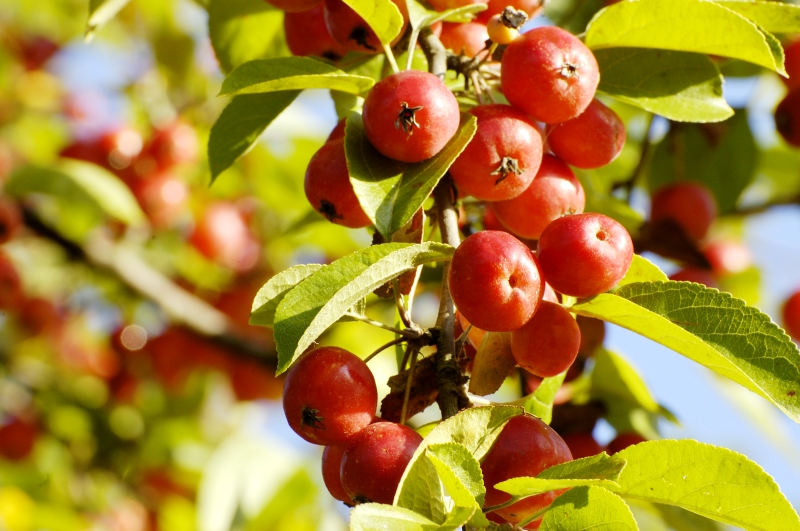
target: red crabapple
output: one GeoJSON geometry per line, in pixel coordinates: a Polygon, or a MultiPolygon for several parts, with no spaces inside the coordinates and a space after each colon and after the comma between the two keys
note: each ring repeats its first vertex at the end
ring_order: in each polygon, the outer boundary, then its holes
{"type": "Polygon", "coordinates": [[[356,504],[369,502],[392,504],[400,480],[415,451],[422,441],[422,437],[409,427],[391,422],[382,422],[369,425],[354,435],[347,445],[342,458],[340,471],[342,484],[346,492],[356,504]]]}
{"type": "Polygon", "coordinates": [[[511,350],[519,366],[540,377],[552,377],[564,371],[575,361],[581,341],[580,329],[569,311],[558,304],[543,300],[539,307],[529,321],[511,333],[511,350]]]}
{"type": "Polygon", "coordinates": [[[346,350],[336,347],[320,347],[302,355],[294,364],[285,379],[283,405],[285,414],[291,428],[304,439],[312,443],[330,446],[348,443],[354,435],[372,422],[377,406],[377,389],[373,375],[363,360],[346,350]]]}
{"type": "Polygon", "coordinates": [[[530,249],[510,234],[497,231],[481,231],[470,236],[457,248],[450,264],[448,281],[453,299],[463,317],[482,330],[503,332],[515,330],[527,322],[536,311],[542,301],[544,289],[544,281],[536,259],[530,249]]]}
{"type": "Polygon", "coordinates": [[[520,237],[537,240],[546,227],[554,220],[567,215],[582,213],[585,205],[585,194],[583,188],[568,165],[552,154],[543,154],[541,165],[533,181],[520,195],[509,200],[496,202],[490,205],[503,225],[512,232],[520,237]]]}
{"type": "Polygon", "coordinates": [[[363,210],[356,196],[349,178],[349,174],[346,163],[344,139],[342,138],[327,143],[320,148],[310,161],[306,171],[304,185],[306,195],[313,208],[319,212],[331,222],[351,228],[359,228],[371,225],[371,221],[363,210]]]}
{"type": "Polygon", "coordinates": [[[177,121],[156,131],[148,145],[142,152],[143,156],[152,156],[159,170],[164,170],[178,164],[192,162],[196,159],[198,150],[197,137],[194,128],[190,125],[181,121],[177,121]]]}
{"type": "Polygon", "coordinates": [[[363,110],[363,121],[368,139],[379,152],[392,159],[412,163],[428,159],[440,151],[454,135],[459,127],[460,113],[457,101],[452,93],[437,76],[426,72],[407,70],[389,76],[376,84],[365,99],[363,110]]]}
{"type": "Polygon", "coordinates": [[[338,446],[327,446],[323,452],[322,459],[322,474],[324,483],[332,497],[349,505],[355,505],[352,499],[346,492],[342,484],[340,471],[343,456],[346,449],[346,445],[338,446]]]}
{"type": "Polygon", "coordinates": [[[780,78],[790,91],[800,87],[800,39],[796,39],[784,46],[785,61],[784,62],[785,69],[788,75],[786,78],[782,77],[780,78]]]}
{"type": "Polygon", "coordinates": [[[284,16],[284,31],[288,47],[293,56],[318,56],[334,61],[340,59],[347,53],[347,49],[339,44],[330,36],[325,22],[323,6],[321,2],[308,11],[292,13],[287,12],[284,16]]]}
{"type": "Polygon", "coordinates": [[[19,207],[17,203],[7,198],[0,197],[0,244],[6,243],[14,238],[20,229],[22,224],[22,215],[19,207]]]}
{"type": "Polygon", "coordinates": [[[731,240],[718,240],[709,243],[701,250],[708,261],[715,275],[720,276],[732,275],[743,272],[752,265],[752,255],[749,249],[744,243],[731,240]]]}
{"type": "MultiPolygon", "coordinates": [[[[345,3],[341,0],[324,0],[324,13],[326,26],[331,37],[340,45],[351,51],[372,54],[382,52],[382,46],[379,39],[364,19],[345,3]]],[[[398,41],[404,33],[408,20],[407,9],[404,0],[392,0],[403,16],[404,22],[403,28],[396,39],[392,44],[398,41]]]]}
{"type": "Polygon", "coordinates": [[[250,230],[241,212],[233,203],[219,202],[208,207],[198,221],[189,240],[200,253],[226,267],[241,272],[248,271],[256,265],[260,254],[260,246],[250,230]]]}
{"type": "Polygon", "coordinates": [[[474,57],[482,50],[486,47],[485,42],[489,38],[486,25],[477,22],[461,23],[449,23],[445,22],[442,26],[441,36],[440,39],[445,48],[449,49],[458,54],[464,53],[467,57],[474,57]]]}
{"type": "Polygon", "coordinates": [[[498,201],[511,199],[520,195],[534,179],[542,161],[542,137],[536,126],[525,114],[511,106],[499,104],[492,104],[473,108],[470,113],[477,118],[477,131],[467,146],[451,166],[449,171],[461,194],[468,195],[487,201],[498,201]]]}
{"type": "Polygon", "coordinates": [[[603,344],[606,333],[606,329],[605,322],[599,319],[594,318],[581,315],[576,315],[576,322],[580,330],[580,346],[578,350],[579,354],[585,357],[591,357],[599,347],[603,344]]]}
{"type": "Polygon", "coordinates": [[[633,445],[648,441],[646,438],[637,433],[631,432],[622,432],[617,435],[615,439],[608,443],[606,452],[610,455],[613,455],[633,445]]]}
{"type": "Polygon", "coordinates": [[[596,455],[604,451],[604,448],[596,441],[591,433],[571,433],[573,434],[564,435],[563,439],[569,448],[574,459],[579,459],[596,455]]]}
{"type": "Polygon", "coordinates": [[[14,417],[0,427],[0,454],[7,459],[14,461],[18,461],[27,457],[31,452],[38,438],[39,433],[39,429],[36,424],[14,417]]]}
{"type": "Polygon", "coordinates": [[[717,288],[718,286],[717,282],[714,276],[707,270],[690,267],[686,267],[669,276],[669,280],[676,281],[684,281],[702,284],[708,287],[717,288]]]}
{"type": "Polygon", "coordinates": [[[593,99],[587,108],[579,116],[567,121],[547,127],[547,136],[548,144],[553,152],[566,163],[580,168],[589,169],[599,168],[608,164],[616,158],[621,152],[626,140],[626,132],[624,124],[617,114],[597,99],[593,99]]]}
{"type": "Polygon", "coordinates": [[[674,221],[688,237],[698,241],[703,239],[718,213],[716,201],[709,189],[703,184],[695,182],[680,182],[664,186],[656,191],[652,197],[651,222],[655,223],[667,219],[674,221]]]}
{"type": "Polygon", "coordinates": [[[326,142],[330,142],[334,140],[340,139],[344,139],[345,135],[346,119],[341,119],[337,124],[331,132],[327,138],[326,142]]]}
{"type": "Polygon", "coordinates": [[[797,291],[790,296],[784,304],[782,308],[782,314],[783,326],[790,336],[796,340],[800,341],[800,291],[797,291]]]}
{"type": "Polygon", "coordinates": [[[794,89],[780,102],[775,111],[775,121],[777,130],[786,142],[795,147],[800,147],[800,89],[794,89]]]}
{"type": "Polygon", "coordinates": [[[0,309],[5,309],[18,308],[24,296],[20,277],[13,263],[4,255],[0,253],[0,309]]]}
{"type": "Polygon", "coordinates": [[[559,218],[551,223],[540,236],[538,249],[539,259],[544,276],[557,292],[577,297],[588,297],[606,292],[613,287],[625,276],[632,261],[633,247],[631,237],[623,226],[613,219],[599,213],[589,213],[559,218]]]}
{"type": "MultiPolygon", "coordinates": [[[[493,487],[494,485],[511,478],[526,476],[534,477],[547,468],[572,460],[572,456],[567,445],[556,432],[541,420],[529,414],[525,414],[509,419],[481,465],[486,489],[485,508],[508,501],[512,496],[493,487]]],[[[550,504],[560,492],[553,491],[526,498],[505,508],[495,511],[497,515],[512,523],[517,523],[550,504]]]]}
{"type": "Polygon", "coordinates": [[[264,0],[268,3],[279,9],[290,13],[307,11],[321,3],[321,0],[264,0]]]}
{"type": "Polygon", "coordinates": [[[503,92],[510,103],[522,110],[538,121],[553,124],[571,119],[582,113],[592,101],[599,82],[598,65],[592,52],[576,37],[564,30],[553,26],[542,26],[522,34],[508,46],[503,56],[501,66],[501,83],[503,92]]]}

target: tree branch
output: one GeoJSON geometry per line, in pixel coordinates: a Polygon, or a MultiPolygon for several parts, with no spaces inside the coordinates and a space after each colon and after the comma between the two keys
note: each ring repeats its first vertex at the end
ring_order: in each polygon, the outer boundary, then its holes
{"type": "Polygon", "coordinates": [[[447,59],[448,53],[444,46],[436,35],[434,35],[429,27],[425,27],[420,32],[419,43],[425,55],[429,65],[429,72],[443,79],[447,70],[447,59]]]}
{"type": "Polygon", "coordinates": [[[92,234],[86,243],[82,244],[70,240],[46,223],[31,209],[23,208],[24,223],[30,230],[62,247],[71,259],[85,262],[110,273],[130,289],[161,307],[173,323],[181,326],[226,348],[233,354],[259,358],[274,367],[276,354],[241,334],[225,314],[179,286],[162,273],[145,262],[137,252],[112,240],[99,231],[92,234]]]}

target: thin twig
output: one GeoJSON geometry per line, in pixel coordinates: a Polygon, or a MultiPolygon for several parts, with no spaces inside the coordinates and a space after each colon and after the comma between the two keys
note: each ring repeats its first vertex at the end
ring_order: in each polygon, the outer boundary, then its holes
{"type": "Polygon", "coordinates": [[[408,339],[417,339],[423,335],[422,331],[411,328],[405,329],[400,329],[374,320],[362,315],[350,312],[346,312],[344,316],[363,322],[382,329],[393,332],[408,339]]]}
{"type": "Polygon", "coordinates": [[[365,364],[366,363],[372,360],[376,356],[388,348],[401,343],[408,341],[408,338],[404,337],[399,337],[383,345],[376,350],[364,359],[365,364]]]}
{"type": "Polygon", "coordinates": [[[642,141],[639,159],[630,177],[625,181],[618,183],[613,186],[612,190],[623,189],[625,190],[627,200],[630,201],[632,190],[636,182],[641,176],[645,168],[648,161],[649,153],[651,147],[650,136],[655,116],[654,114],[650,114],[647,125],[644,137],[642,141]]]}
{"type": "Polygon", "coordinates": [[[418,351],[417,351],[415,345],[409,344],[407,349],[406,356],[410,355],[411,361],[402,404],[399,424],[404,425],[406,421],[406,418],[412,385],[415,367],[416,365],[418,351]]]}
{"type": "Polygon", "coordinates": [[[383,49],[391,68],[392,68],[393,73],[397,73],[400,71],[391,48],[388,44],[383,44],[383,49]]]}
{"type": "Polygon", "coordinates": [[[399,288],[399,282],[396,277],[392,282],[396,305],[401,319],[406,328],[410,328],[414,327],[410,316],[406,309],[402,294],[399,288]]]}

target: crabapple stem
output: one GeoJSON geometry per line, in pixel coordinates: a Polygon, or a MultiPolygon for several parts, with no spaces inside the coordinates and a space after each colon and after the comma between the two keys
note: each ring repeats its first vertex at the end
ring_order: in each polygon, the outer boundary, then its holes
{"type": "Polygon", "coordinates": [[[387,44],[383,44],[383,49],[389,63],[392,69],[393,73],[398,73],[400,70],[390,46],[387,44]]]}
{"type": "Polygon", "coordinates": [[[401,319],[404,325],[408,328],[414,328],[415,326],[412,322],[409,313],[406,308],[404,302],[403,295],[399,288],[399,283],[397,279],[394,279],[392,282],[396,305],[401,319]]]}
{"type": "Polygon", "coordinates": [[[365,364],[366,363],[372,360],[376,356],[388,348],[401,343],[405,342],[409,340],[407,337],[402,336],[395,339],[383,345],[376,350],[364,359],[365,364]]]}
{"type": "Polygon", "coordinates": [[[410,329],[399,329],[374,320],[362,315],[357,314],[350,312],[346,312],[344,316],[387,330],[393,332],[402,336],[406,339],[416,339],[422,336],[422,331],[409,328],[410,329]]]}

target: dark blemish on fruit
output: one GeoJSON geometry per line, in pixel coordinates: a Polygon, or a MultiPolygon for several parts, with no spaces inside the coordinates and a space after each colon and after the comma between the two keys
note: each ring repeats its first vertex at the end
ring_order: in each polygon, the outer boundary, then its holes
{"type": "Polygon", "coordinates": [[[368,39],[369,35],[369,31],[366,27],[358,26],[353,29],[353,30],[348,37],[348,40],[353,40],[360,46],[369,50],[373,51],[377,51],[377,49],[369,44],[368,39]]]}
{"type": "Polygon", "coordinates": [[[332,222],[336,219],[343,219],[343,216],[338,214],[337,210],[334,204],[328,201],[323,199],[320,204],[319,212],[328,219],[328,221],[332,222]]]}

